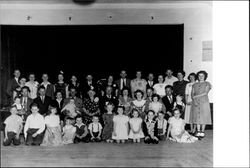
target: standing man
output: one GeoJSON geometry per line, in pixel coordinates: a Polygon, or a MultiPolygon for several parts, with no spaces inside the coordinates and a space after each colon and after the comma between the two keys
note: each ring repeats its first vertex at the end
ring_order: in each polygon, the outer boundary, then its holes
{"type": "Polygon", "coordinates": [[[55,96],[54,95],[54,85],[52,84],[48,81],[49,77],[48,74],[44,73],[42,76],[42,80],[44,81],[40,84],[40,86],[44,86],[45,88],[45,95],[51,97],[54,101],[55,96]]]}
{"type": "Polygon", "coordinates": [[[88,91],[91,90],[96,90],[97,88],[96,84],[93,80],[93,76],[89,74],[89,75],[86,76],[86,82],[83,83],[82,87],[81,91],[82,89],[82,93],[84,98],[87,97],[88,97],[88,91]]]}
{"type": "Polygon", "coordinates": [[[118,88],[118,95],[115,96],[119,97],[119,95],[120,95],[123,88],[125,87],[129,88],[130,91],[130,86],[131,80],[126,78],[127,76],[127,74],[125,70],[123,70],[120,72],[120,76],[121,78],[114,82],[117,84],[118,88]]]}
{"type": "Polygon", "coordinates": [[[141,90],[144,94],[143,93],[145,99],[146,97],[146,89],[147,81],[144,79],[142,79],[142,75],[141,71],[137,71],[136,74],[136,78],[131,81],[131,90],[132,98],[136,98],[134,96],[134,92],[138,90],[141,90]]]}
{"type": "Polygon", "coordinates": [[[169,85],[173,86],[173,84],[175,81],[179,81],[178,80],[175,76],[171,75],[173,74],[173,71],[170,69],[169,68],[166,72],[167,77],[166,75],[164,83],[167,85],[169,85]]]}
{"type": "Polygon", "coordinates": [[[13,96],[13,92],[16,88],[20,86],[19,81],[20,76],[21,74],[20,70],[16,69],[15,71],[14,69],[14,78],[13,78],[8,81],[7,90],[7,94],[8,104],[12,104],[13,100],[12,101],[13,96]]]}
{"type": "Polygon", "coordinates": [[[149,73],[148,78],[147,85],[146,86],[147,90],[149,88],[153,88],[154,84],[155,84],[154,77],[153,73],[149,73]]]}

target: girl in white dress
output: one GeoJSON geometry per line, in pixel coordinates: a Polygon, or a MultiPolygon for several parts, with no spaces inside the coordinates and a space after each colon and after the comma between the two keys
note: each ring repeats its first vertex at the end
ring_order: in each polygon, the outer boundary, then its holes
{"type": "Polygon", "coordinates": [[[173,110],[178,109],[180,110],[182,120],[184,118],[185,106],[185,105],[183,101],[183,97],[179,95],[176,96],[176,101],[175,101],[173,106],[173,110]]]}
{"type": "Polygon", "coordinates": [[[43,141],[41,145],[42,146],[58,146],[62,145],[62,136],[60,123],[60,119],[58,115],[56,115],[57,111],[57,108],[55,107],[50,106],[49,110],[50,114],[45,117],[46,130],[45,133],[43,141]]]}
{"type": "Polygon", "coordinates": [[[128,116],[127,116],[123,114],[124,110],[124,107],[122,106],[118,106],[118,110],[117,108],[118,115],[117,115],[113,117],[114,127],[112,138],[112,139],[116,140],[117,143],[120,143],[120,140],[123,144],[124,143],[126,142],[124,141],[128,139],[128,130],[129,132],[128,125],[129,120],[128,116]]]}
{"type": "Polygon", "coordinates": [[[160,97],[160,96],[156,94],[154,94],[153,93],[152,98],[153,101],[149,103],[149,110],[151,110],[155,112],[155,116],[157,116],[159,111],[163,111],[165,114],[166,110],[165,105],[160,102],[159,103],[160,97]]]}
{"type": "Polygon", "coordinates": [[[167,135],[167,139],[180,143],[190,143],[194,142],[198,140],[198,138],[190,135],[186,130],[185,132],[185,121],[181,118],[180,117],[180,111],[179,109],[175,109],[174,112],[174,116],[170,118],[169,119],[169,125],[167,135]],[[169,134],[171,133],[172,138],[169,138],[169,134]]]}
{"type": "Polygon", "coordinates": [[[63,144],[69,144],[73,143],[73,141],[75,137],[76,127],[73,126],[72,123],[71,119],[66,117],[66,122],[65,120],[66,124],[63,128],[63,134],[62,132],[63,138],[62,136],[63,142],[63,144]]]}
{"type": "Polygon", "coordinates": [[[130,118],[129,122],[130,128],[129,139],[133,139],[134,144],[135,143],[138,142],[138,143],[140,142],[140,138],[144,138],[144,135],[142,129],[142,120],[139,116],[139,114],[138,110],[134,109],[132,110],[133,118],[130,118]]]}
{"type": "Polygon", "coordinates": [[[190,82],[186,85],[185,94],[186,105],[185,108],[185,117],[184,115],[185,122],[186,124],[190,124],[190,132],[191,130],[190,134],[194,134],[196,130],[196,125],[191,122],[190,121],[190,113],[192,102],[191,94],[192,92],[192,87],[193,85],[196,81],[196,74],[194,73],[190,73],[188,77],[188,78],[190,82]]]}

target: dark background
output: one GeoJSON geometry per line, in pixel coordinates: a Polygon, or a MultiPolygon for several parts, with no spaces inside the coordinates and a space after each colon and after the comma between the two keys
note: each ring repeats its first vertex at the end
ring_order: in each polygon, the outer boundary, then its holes
{"type": "Polygon", "coordinates": [[[34,72],[39,83],[41,81],[41,73],[48,73],[50,77],[50,81],[54,83],[60,70],[63,70],[65,74],[65,81],[68,82],[70,75],[75,74],[80,80],[84,80],[86,75],[90,73],[97,79],[104,78],[110,74],[117,78],[119,77],[119,73],[123,69],[127,70],[128,78],[135,78],[135,74],[136,70],[141,70],[144,78],[152,71],[155,75],[161,74],[165,74],[167,68],[171,68],[175,71],[183,68],[183,36],[184,24],[180,25],[112,25],[68,26],[1,26],[1,40],[2,44],[1,67],[1,97],[3,98],[6,90],[7,80],[13,76],[14,69],[20,69],[23,76],[27,78],[30,72],[34,72]]]}

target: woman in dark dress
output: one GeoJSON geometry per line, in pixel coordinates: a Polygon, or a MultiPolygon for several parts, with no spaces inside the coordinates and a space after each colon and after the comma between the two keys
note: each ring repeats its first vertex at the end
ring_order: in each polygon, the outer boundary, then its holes
{"type": "Polygon", "coordinates": [[[90,90],[86,93],[88,93],[88,97],[84,98],[83,103],[83,113],[84,123],[86,124],[90,124],[92,121],[93,116],[98,116],[100,119],[101,115],[100,117],[99,101],[99,98],[95,96],[96,92],[94,90],[90,90]]]}
{"type": "Polygon", "coordinates": [[[55,92],[56,92],[60,91],[62,94],[62,96],[64,99],[68,97],[68,84],[64,82],[64,77],[62,73],[61,72],[58,76],[58,81],[55,85],[55,92]]]}

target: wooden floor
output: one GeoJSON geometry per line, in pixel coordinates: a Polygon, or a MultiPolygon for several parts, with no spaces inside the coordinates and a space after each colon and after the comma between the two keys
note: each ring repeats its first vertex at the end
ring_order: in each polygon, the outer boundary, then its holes
{"type": "Polygon", "coordinates": [[[16,166],[21,167],[23,166],[28,167],[59,167],[94,166],[101,167],[114,166],[118,167],[122,166],[131,167],[174,167],[213,167],[213,130],[206,130],[206,136],[203,140],[190,144],[183,144],[167,141],[161,142],[157,145],[150,145],[142,143],[138,144],[127,143],[125,144],[108,144],[103,142],[99,143],[76,144],[72,144],[61,147],[51,147],[29,146],[22,145],[16,147],[12,146],[8,147],[1,146],[1,167],[8,167],[16,166]]]}

